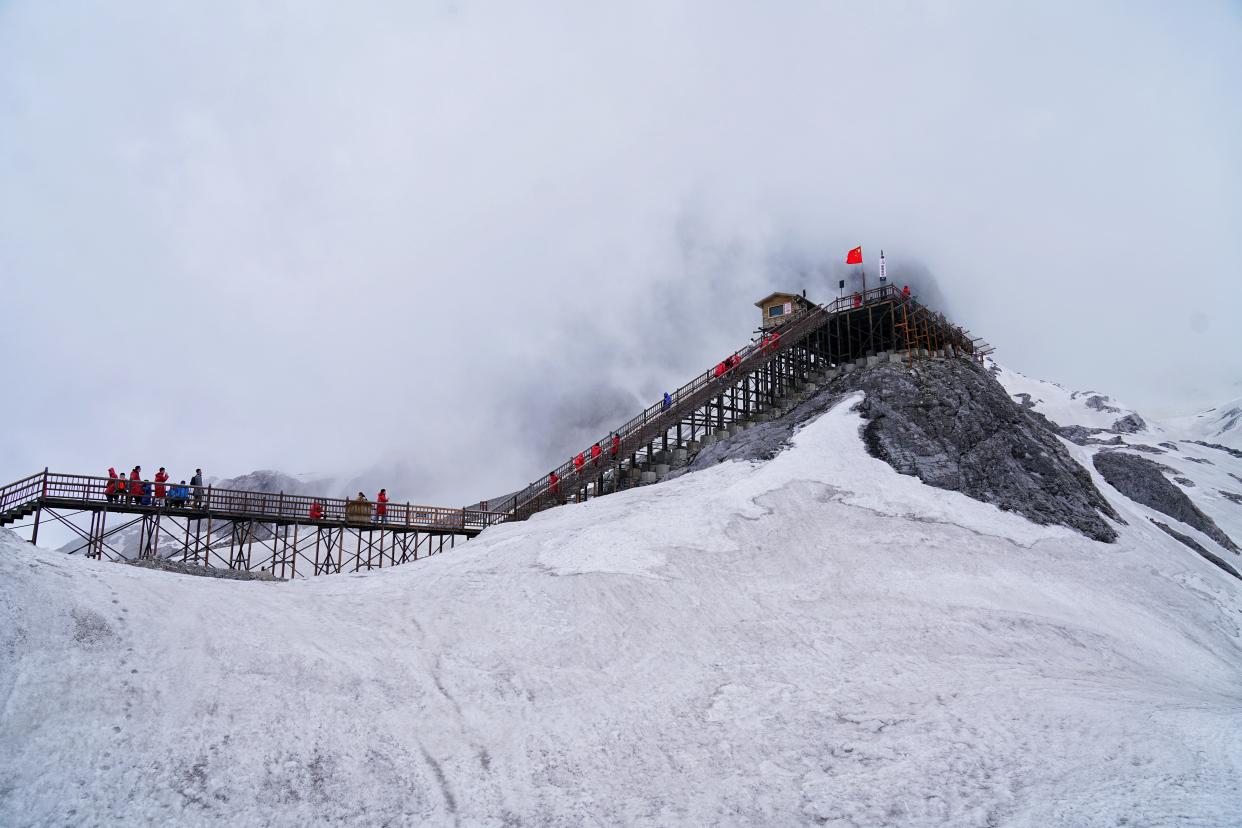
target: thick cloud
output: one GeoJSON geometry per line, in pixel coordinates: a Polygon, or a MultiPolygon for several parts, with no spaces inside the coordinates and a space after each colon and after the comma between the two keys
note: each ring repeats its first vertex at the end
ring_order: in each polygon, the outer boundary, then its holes
{"type": "Polygon", "coordinates": [[[846,248],[886,249],[894,279],[932,280],[953,316],[993,342],[1009,365],[1076,386],[1098,386],[1153,414],[1184,410],[1242,394],[1235,309],[1240,307],[1242,22],[1236,4],[1203,2],[1175,10],[1156,3],[867,3],[437,4],[29,3],[0,5],[0,256],[9,401],[0,415],[0,477],[12,478],[43,466],[98,471],[110,464],[204,468],[225,475],[265,466],[387,483],[402,498],[457,503],[524,482],[745,340],[757,318],[752,302],[775,287],[831,296],[846,248]]]}

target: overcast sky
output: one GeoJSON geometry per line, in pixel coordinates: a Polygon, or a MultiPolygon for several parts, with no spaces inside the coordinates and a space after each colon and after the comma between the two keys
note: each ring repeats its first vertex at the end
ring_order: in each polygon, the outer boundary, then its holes
{"type": "Polygon", "coordinates": [[[1036,376],[1112,394],[1151,415],[1186,412],[1242,395],[1242,5],[1235,2],[799,2],[57,3],[0,1],[0,343],[7,395],[0,412],[0,478],[13,479],[42,468],[101,473],[110,465],[227,476],[263,467],[389,485],[398,498],[453,505],[520,485],[746,341],[758,318],[752,303],[775,288],[828,297],[847,248],[861,244],[870,263],[884,247],[894,273],[929,273],[951,316],[994,344],[1003,363],[1036,376]]]}

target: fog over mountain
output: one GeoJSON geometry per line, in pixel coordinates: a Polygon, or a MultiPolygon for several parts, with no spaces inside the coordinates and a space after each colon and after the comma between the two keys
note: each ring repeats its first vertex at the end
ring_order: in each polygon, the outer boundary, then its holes
{"type": "Polygon", "coordinates": [[[863,244],[870,279],[881,247],[893,273],[994,344],[1007,365],[1078,388],[1103,385],[1147,415],[1187,414],[1242,395],[1235,308],[1242,306],[1242,95],[1242,13],[1235,2],[1204,2],[1178,8],[1152,3],[871,3],[862,7],[730,3],[532,4],[54,4],[29,1],[0,4],[0,272],[10,404],[0,409],[0,478],[13,479],[45,467],[84,472],[140,464],[228,477],[264,467],[368,488],[386,484],[399,498],[458,504],[520,485],[745,341],[757,320],[752,301],[777,288],[834,296],[846,249],[863,244]]]}

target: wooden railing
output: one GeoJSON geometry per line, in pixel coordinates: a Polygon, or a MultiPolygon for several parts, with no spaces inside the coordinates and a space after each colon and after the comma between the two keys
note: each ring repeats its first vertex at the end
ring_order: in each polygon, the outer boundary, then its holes
{"type": "Polygon", "coordinates": [[[45,471],[0,487],[0,515],[11,511],[38,499],[42,493],[46,476],[45,471]]]}
{"type": "Polygon", "coordinates": [[[136,493],[132,480],[49,472],[45,471],[0,488],[0,513],[37,501],[63,501],[82,508],[111,504],[118,508],[159,507],[170,512],[216,514],[231,519],[252,518],[256,521],[369,525],[440,531],[476,531],[506,520],[508,516],[500,512],[450,508],[390,502],[381,504],[371,501],[216,488],[212,486],[185,486],[185,499],[172,497],[179,484],[139,480],[136,493]],[[311,518],[316,503],[323,515],[311,518]],[[116,484],[118,490],[109,494],[109,484],[116,484]],[[154,497],[161,488],[164,497],[154,497]]]}
{"type": "MultiPolygon", "coordinates": [[[[620,437],[619,457],[638,449],[653,424],[662,421],[676,423],[686,408],[700,405],[706,389],[724,389],[735,383],[737,377],[745,375],[820,327],[835,314],[884,300],[913,301],[890,284],[802,310],[782,325],[765,331],[735,353],[741,358],[738,365],[718,376],[714,368],[707,370],[671,394],[671,404],[666,408],[662,400],[654,404],[599,441],[604,453],[602,459],[612,464],[611,441],[613,432],[620,437]],[[779,333],[779,343],[774,347],[764,345],[764,337],[772,333],[779,333]]],[[[515,517],[525,517],[534,505],[544,500],[551,490],[551,473],[556,473],[561,485],[567,488],[579,478],[571,459],[505,500],[505,509],[515,517]]],[[[594,473],[589,461],[582,473],[588,475],[594,473]]]]}
{"type": "MultiPolygon", "coordinates": [[[[381,516],[374,502],[190,486],[185,503],[172,502],[172,484],[166,484],[162,508],[272,520],[357,525],[376,524],[447,531],[455,529],[474,531],[508,520],[525,517],[545,503],[551,489],[551,474],[546,474],[501,502],[499,511],[442,508],[389,502],[381,516]],[[323,510],[321,516],[311,517],[315,503],[323,510]]],[[[722,373],[710,368],[671,394],[669,405],[657,401],[598,442],[603,450],[602,460],[608,465],[641,448],[662,423],[669,427],[696,408],[820,328],[836,314],[882,301],[894,301],[917,313],[931,314],[914,299],[889,284],[801,310],[781,325],[764,331],[736,353],[737,363],[722,373]],[[615,432],[619,438],[617,457],[612,456],[612,436],[615,432]],[[779,341],[773,344],[766,336],[779,333],[779,341]]],[[[0,488],[0,514],[40,498],[71,500],[86,504],[108,501],[108,478],[49,473],[45,471],[0,488]]],[[[566,489],[581,482],[571,459],[553,470],[566,489]]],[[[131,481],[123,480],[124,490],[110,500],[130,506],[148,505],[129,491],[131,481]]],[[[939,317],[940,322],[962,337],[966,352],[977,353],[980,340],[971,340],[968,333],[939,317]]],[[[595,467],[589,461],[581,475],[595,474],[595,467]]]]}

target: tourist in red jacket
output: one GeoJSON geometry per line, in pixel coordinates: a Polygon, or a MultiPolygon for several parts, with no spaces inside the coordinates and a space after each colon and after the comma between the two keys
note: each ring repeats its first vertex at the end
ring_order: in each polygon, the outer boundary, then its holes
{"type": "Polygon", "coordinates": [[[611,450],[611,456],[614,461],[617,459],[619,453],[620,443],[619,434],[615,433],[612,437],[611,450]]]}
{"type": "Polygon", "coordinates": [[[130,474],[129,494],[131,503],[135,504],[140,503],[142,495],[141,474],[141,466],[135,466],[130,474]]]}
{"type": "Polygon", "coordinates": [[[114,467],[110,467],[108,470],[109,481],[105,488],[105,492],[106,498],[109,503],[114,502],[118,493],[118,488],[121,484],[120,479],[114,467]]]}
{"type": "Polygon", "coordinates": [[[602,453],[602,448],[598,442],[593,445],[590,451],[591,453],[591,460],[593,467],[598,467],[600,457],[602,453]]]}
{"type": "Polygon", "coordinates": [[[379,522],[387,523],[387,504],[389,499],[386,493],[386,489],[382,488],[377,495],[376,514],[379,522]]]}
{"type": "Polygon", "coordinates": [[[583,452],[579,452],[573,459],[573,464],[575,469],[579,474],[582,472],[585,461],[583,452]]]}
{"type": "Polygon", "coordinates": [[[170,479],[164,467],[161,466],[154,477],[155,484],[154,491],[154,495],[157,505],[163,505],[166,494],[166,488],[164,484],[170,479]]]}
{"type": "Polygon", "coordinates": [[[324,510],[322,505],[317,501],[312,503],[309,512],[309,518],[312,520],[322,520],[324,516],[324,510]]]}

